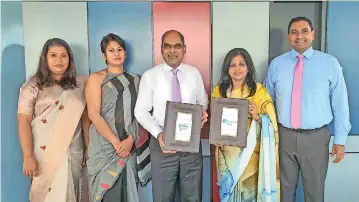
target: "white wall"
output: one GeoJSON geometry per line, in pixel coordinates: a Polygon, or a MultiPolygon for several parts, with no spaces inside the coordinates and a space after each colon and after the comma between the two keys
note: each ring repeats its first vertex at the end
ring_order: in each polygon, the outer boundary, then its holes
{"type": "Polygon", "coordinates": [[[233,48],[244,48],[251,54],[257,73],[258,81],[263,82],[268,65],[269,33],[269,2],[213,2],[213,35],[212,62],[213,60],[212,72],[213,86],[217,85],[220,78],[221,66],[227,52],[233,48]]]}

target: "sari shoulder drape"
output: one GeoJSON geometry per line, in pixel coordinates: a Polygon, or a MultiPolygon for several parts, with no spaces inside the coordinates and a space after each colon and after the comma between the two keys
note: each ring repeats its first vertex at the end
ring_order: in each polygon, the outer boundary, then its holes
{"type": "MultiPolygon", "coordinates": [[[[275,107],[270,95],[264,86],[260,84],[259,87],[261,88],[257,89],[262,93],[258,97],[257,99],[261,100],[260,109],[262,115],[266,115],[268,116],[268,120],[270,123],[271,127],[273,127],[274,138],[275,144],[276,167],[277,184],[278,188],[277,189],[278,195],[279,195],[280,177],[279,154],[279,140],[278,125],[275,107]]],[[[279,197],[278,196],[278,199],[279,201],[279,197]]]]}
{"type": "MultiPolygon", "coordinates": [[[[69,146],[75,133],[77,132],[79,123],[85,106],[84,90],[85,82],[85,78],[77,78],[77,87],[71,90],[63,90],[60,96],[56,95],[59,91],[48,88],[44,88],[46,95],[43,99],[38,99],[45,94],[41,91],[38,92],[38,96],[36,100],[35,107],[39,104],[44,105],[40,107],[45,107],[43,111],[35,116],[31,123],[34,145],[34,150],[36,158],[38,161],[39,175],[33,179],[30,194],[30,201],[35,202],[43,202],[48,194],[54,179],[60,166],[64,163],[64,159],[68,153],[69,146]],[[53,95],[50,93],[52,92],[56,93],[53,95]],[[57,97],[57,99],[52,98],[57,97]]],[[[68,183],[63,183],[66,187],[62,188],[67,190],[67,184],[68,183]]]]}
{"type": "Polygon", "coordinates": [[[36,79],[37,78],[33,77],[24,83],[20,89],[18,105],[18,113],[19,113],[27,115],[32,115],[34,111],[35,106],[37,97],[39,92],[39,89],[36,83],[36,79]]]}
{"type": "MultiPolygon", "coordinates": [[[[276,151],[278,151],[278,143],[277,123],[276,118],[274,106],[270,96],[265,88],[262,84],[257,83],[257,88],[256,93],[252,96],[248,98],[249,91],[246,87],[237,89],[231,92],[227,92],[227,96],[231,95],[231,98],[243,98],[252,101],[256,104],[257,111],[260,115],[264,114],[269,116],[270,120],[272,123],[275,133],[275,143],[276,151]]],[[[243,191],[246,196],[244,199],[246,198],[257,197],[253,190],[255,190],[258,184],[258,176],[257,175],[259,167],[258,167],[260,159],[261,143],[261,138],[258,138],[256,145],[251,158],[247,165],[245,170],[242,174],[238,182],[234,182],[238,186],[235,192],[235,196],[229,197],[223,201],[229,200],[229,201],[233,200],[238,197],[242,196],[241,192],[243,191]],[[257,177],[253,177],[255,174],[257,177]]],[[[233,166],[240,161],[240,157],[242,156],[243,151],[241,148],[230,146],[217,146],[215,154],[217,166],[218,178],[220,180],[234,170],[230,171],[233,166]]],[[[216,98],[221,97],[219,86],[217,86],[213,89],[212,98],[216,98]]],[[[248,129],[253,124],[250,116],[248,116],[248,129]]],[[[257,123],[257,136],[260,136],[261,132],[261,128],[257,123]]],[[[278,152],[277,152],[276,156],[277,172],[279,172],[278,152]]]]}
{"type": "MultiPolygon", "coordinates": [[[[139,79],[137,75],[124,72],[122,75],[107,73],[101,88],[101,115],[115,134],[122,140],[126,138],[130,135],[135,139],[135,146],[132,155],[137,155],[136,161],[136,170],[134,171],[136,180],[142,185],[146,184],[149,180],[148,172],[142,172],[150,169],[149,160],[147,157],[148,145],[149,139],[142,139],[146,138],[146,134],[141,128],[134,116],[134,109],[138,91],[139,79]]],[[[108,140],[101,136],[92,123],[90,130],[89,158],[87,162],[88,170],[90,178],[91,192],[91,201],[101,201],[104,195],[114,184],[124,170],[128,160],[117,155],[115,150],[108,140]]],[[[130,183],[137,183],[135,182],[127,182],[130,183]]]]}
{"type": "Polygon", "coordinates": [[[275,137],[275,131],[274,126],[269,116],[265,114],[261,116],[262,120],[261,143],[260,157],[259,164],[258,183],[257,202],[280,202],[280,185],[278,161],[278,148],[276,144],[277,141],[275,137]]]}

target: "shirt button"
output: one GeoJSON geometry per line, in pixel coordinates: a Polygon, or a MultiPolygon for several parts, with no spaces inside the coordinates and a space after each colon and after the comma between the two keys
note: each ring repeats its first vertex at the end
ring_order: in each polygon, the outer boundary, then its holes
{"type": "Polygon", "coordinates": [[[48,190],[49,193],[51,190],[51,186],[48,190]]]}

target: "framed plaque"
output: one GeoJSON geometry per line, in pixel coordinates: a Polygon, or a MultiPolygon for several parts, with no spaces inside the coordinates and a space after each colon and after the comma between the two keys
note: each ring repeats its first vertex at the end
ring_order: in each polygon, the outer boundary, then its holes
{"type": "Polygon", "coordinates": [[[164,129],[164,149],[185,152],[199,153],[200,139],[201,125],[202,109],[202,105],[187,104],[183,103],[179,103],[167,101],[166,106],[165,120],[164,129]]]}
{"type": "Polygon", "coordinates": [[[211,119],[209,139],[210,144],[223,145],[229,145],[238,147],[245,148],[247,143],[247,133],[248,109],[249,101],[246,99],[217,98],[216,98],[213,98],[211,106],[211,119]]]}

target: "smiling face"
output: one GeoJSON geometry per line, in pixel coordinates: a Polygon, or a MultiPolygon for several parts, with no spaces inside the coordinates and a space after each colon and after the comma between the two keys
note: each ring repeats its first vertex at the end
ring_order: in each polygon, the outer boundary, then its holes
{"type": "Polygon", "coordinates": [[[63,75],[69,66],[69,55],[65,47],[63,46],[57,45],[53,45],[51,46],[50,46],[46,55],[47,60],[47,64],[50,71],[52,75],[56,76],[60,76],[63,75]]]}
{"type": "Polygon", "coordinates": [[[110,41],[107,47],[106,48],[106,54],[103,54],[103,56],[109,66],[117,67],[122,66],[126,57],[126,53],[124,49],[120,44],[115,41],[110,41]]]}
{"type": "Polygon", "coordinates": [[[299,53],[303,53],[304,52],[311,47],[315,35],[308,22],[304,20],[300,21],[298,21],[293,23],[290,27],[288,35],[288,41],[291,47],[299,53]]]}
{"type": "Polygon", "coordinates": [[[186,47],[181,40],[181,39],[180,35],[176,32],[170,32],[166,34],[166,35],[161,46],[161,51],[163,58],[167,65],[171,66],[172,68],[176,68],[181,64],[183,59],[186,52],[186,47]]]}
{"type": "Polygon", "coordinates": [[[248,73],[248,70],[246,62],[242,55],[238,55],[234,57],[233,57],[230,64],[228,71],[228,73],[230,76],[233,82],[243,82],[245,79],[248,73]]]}

